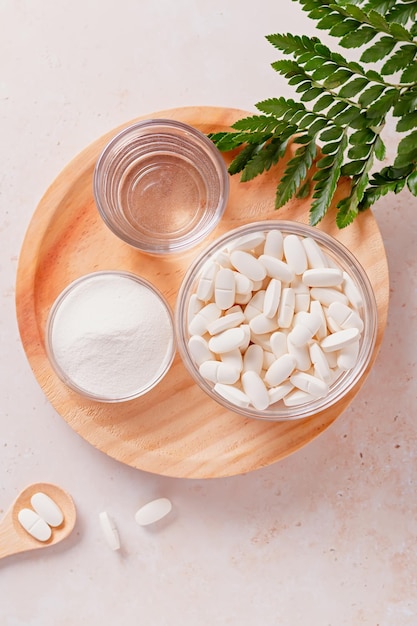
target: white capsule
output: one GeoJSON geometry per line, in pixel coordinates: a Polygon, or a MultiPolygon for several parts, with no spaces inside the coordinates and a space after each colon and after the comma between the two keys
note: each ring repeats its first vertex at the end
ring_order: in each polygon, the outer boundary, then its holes
{"type": "Polygon", "coordinates": [[[289,354],[285,354],[277,359],[270,367],[267,371],[265,375],[265,381],[268,385],[272,387],[280,385],[284,380],[288,379],[290,375],[293,371],[295,367],[295,361],[293,357],[289,354]]]}
{"type": "Polygon", "coordinates": [[[240,372],[242,371],[243,365],[243,357],[242,353],[239,348],[237,348],[229,352],[223,353],[219,355],[222,362],[240,372]]]}
{"type": "Polygon", "coordinates": [[[284,354],[288,353],[287,342],[287,334],[281,331],[277,331],[271,334],[270,341],[270,347],[275,357],[278,358],[284,354]]]}
{"type": "Polygon", "coordinates": [[[270,405],[275,403],[281,400],[294,389],[293,385],[289,382],[286,382],[274,387],[271,387],[268,391],[270,405]]]}
{"type": "Polygon", "coordinates": [[[310,358],[312,363],[313,363],[317,376],[326,382],[329,383],[331,379],[331,372],[329,364],[327,359],[325,355],[320,347],[317,343],[313,343],[309,346],[310,358]]]}
{"type": "Polygon", "coordinates": [[[237,239],[231,242],[229,246],[229,250],[238,250],[247,251],[252,250],[263,244],[265,240],[265,234],[260,231],[258,232],[250,233],[243,235],[237,239]]]}
{"type": "Polygon", "coordinates": [[[55,501],[46,494],[42,492],[37,492],[31,496],[31,505],[37,514],[52,527],[57,527],[61,525],[65,519],[62,511],[55,501]]]}
{"type": "Polygon", "coordinates": [[[252,333],[259,334],[270,333],[278,329],[278,323],[276,318],[270,318],[265,315],[261,313],[250,320],[249,325],[252,333]]]}
{"type": "Polygon", "coordinates": [[[100,512],[99,517],[100,525],[106,541],[110,548],[115,551],[120,549],[120,540],[118,531],[116,526],[114,522],[110,517],[107,512],[100,512]]]}
{"type": "Polygon", "coordinates": [[[219,309],[225,310],[233,306],[235,301],[235,278],[233,270],[225,268],[221,268],[216,274],[214,291],[215,297],[215,302],[219,309]]]}
{"type": "Polygon", "coordinates": [[[337,357],[337,365],[339,369],[344,370],[348,370],[354,367],[357,361],[359,353],[359,339],[353,343],[346,346],[339,351],[337,357]]]}
{"type": "Polygon", "coordinates": [[[203,335],[207,330],[207,326],[208,324],[221,316],[221,311],[215,303],[209,303],[200,310],[194,317],[190,322],[188,328],[190,335],[203,335]]]}
{"type": "Polygon", "coordinates": [[[292,281],[294,277],[294,273],[292,269],[288,264],[281,260],[275,257],[263,254],[259,258],[259,260],[264,267],[268,276],[282,281],[288,283],[292,281]]]}
{"type": "Polygon", "coordinates": [[[360,333],[357,328],[350,328],[332,334],[328,336],[322,340],[320,346],[324,352],[330,352],[342,349],[352,343],[356,342],[359,338],[360,333]]]}
{"type": "Polygon", "coordinates": [[[326,396],[328,393],[328,386],[324,380],[317,378],[305,372],[296,372],[290,377],[290,381],[293,385],[299,389],[308,393],[315,397],[320,398],[326,396]]]}
{"type": "Polygon", "coordinates": [[[230,256],[231,261],[235,269],[249,278],[254,281],[263,280],[266,275],[266,270],[263,264],[259,260],[249,253],[238,249],[232,252],[230,256]]]}
{"type": "Polygon", "coordinates": [[[139,508],[135,515],[135,520],[139,525],[144,526],[157,522],[169,514],[172,509],[171,501],[167,498],[159,498],[149,502],[140,508],[139,508]]]}
{"type": "Polygon", "coordinates": [[[319,316],[320,320],[320,325],[316,333],[317,339],[323,339],[327,334],[327,327],[326,318],[321,303],[317,300],[312,300],[310,304],[310,312],[315,314],[319,316]]]}
{"type": "Polygon", "coordinates": [[[280,300],[281,294],[281,281],[273,278],[270,281],[265,291],[264,303],[263,308],[263,312],[266,317],[271,318],[275,316],[277,312],[280,300]]]}
{"type": "Polygon", "coordinates": [[[245,319],[243,312],[236,312],[234,313],[229,313],[211,322],[207,326],[207,330],[210,335],[215,335],[226,330],[230,328],[234,328],[240,325],[245,319]]]}
{"type": "Polygon", "coordinates": [[[212,261],[208,261],[202,269],[198,283],[196,294],[199,299],[204,302],[208,302],[212,298],[214,291],[215,278],[219,268],[218,264],[212,261]]]}
{"type": "Polygon", "coordinates": [[[290,234],[285,237],[283,245],[284,247],[284,254],[287,262],[297,276],[306,271],[307,267],[307,258],[305,250],[298,235],[290,234]]]}
{"type": "Polygon", "coordinates": [[[335,287],[341,285],[343,278],[342,270],[333,268],[317,268],[315,269],[309,269],[304,272],[302,278],[303,283],[309,287],[335,287]]]}
{"type": "Polygon", "coordinates": [[[289,328],[291,324],[293,318],[295,306],[295,293],[291,287],[285,287],[282,291],[280,302],[278,310],[278,323],[279,327],[284,328],[289,328]]]}
{"type": "Polygon", "coordinates": [[[260,410],[266,409],[269,405],[269,398],[267,390],[262,380],[258,374],[252,370],[248,370],[242,374],[241,380],[244,393],[249,397],[251,402],[255,409],[260,410]]]}
{"type": "Polygon", "coordinates": [[[292,357],[294,359],[296,368],[301,371],[306,371],[310,369],[311,365],[310,355],[308,345],[294,346],[288,336],[287,341],[288,352],[292,357]]]}
{"type": "Polygon", "coordinates": [[[201,364],[199,368],[199,372],[202,377],[211,382],[216,383],[218,382],[224,384],[233,384],[238,381],[241,371],[223,362],[211,360],[212,361],[206,361],[201,364]]]}
{"type": "Polygon", "coordinates": [[[238,328],[234,328],[228,329],[212,337],[208,343],[209,348],[213,353],[219,354],[230,351],[241,346],[245,340],[245,333],[241,326],[238,328]]]}
{"type": "Polygon", "coordinates": [[[312,269],[327,267],[327,264],[325,256],[322,250],[315,240],[311,237],[307,237],[302,240],[302,244],[305,250],[307,257],[308,262],[308,266],[312,269]]]}
{"type": "Polygon", "coordinates": [[[52,534],[51,528],[34,510],[27,508],[22,508],[18,513],[18,520],[22,527],[34,538],[39,541],[44,542],[48,541],[52,534]]]}
{"type": "Polygon", "coordinates": [[[338,302],[333,302],[329,307],[328,312],[332,319],[343,329],[355,327],[361,332],[363,332],[364,324],[361,318],[357,312],[352,310],[350,307],[338,302]]]}
{"type": "Polygon", "coordinates": [[[363,300],[360,292],[351,276],[347,272],[343,271],[343,282],[342,287],[345,294],[348,300],[354,308],[359,309],[363,306],[363,300]]]}
{"type": "Polygon", "coordinates": [[[248,347],[243,356],[243,372],[250,371],[250,370],[256,372],[259,376],[262,369],[263,363],[263,356],[264,352],[263,348],[259,345],[255,344],[248,345],[248,347]]]}
{"type": "Polygon", "coordinates": [[[348,305],[348,300],[347,296],[343,293],[335,289],[327,287],[312,287],[310,291],[311,298],[319,301],[324,306],[329,306],[333,302],[338,301],[348,305]]]}
{"type": "Polygon", "coordinates": [[[212,359],[214,359],[213,353],[209,350],[207,341],[203,337],[199,335],[192,335],[188,341],[188,348],[192,357],[196,364],[198,366],[205,361],[212,359]]]}
{"type": "Polygon", "coordinates": [[[283,236],[281,230],[269,230],[266,235],[264,247],[264,255],[275,257],[281,260],[283,255],[283,236]]]}
{"type": "Polygon", "coordinates": [[[235,290],[236,294],[245,295],[251,293],[253,289],[253,282],[246,276],[240,272],[234,271],[235,286],[235,290]]]}
{"type": "Polygon", "coordinates": [[[215,392],[231,403],[241,408],[246,408],[250,405],[250,400],[248,396],[242,391],[236,387],[232,385],[225,385],[218,383],[213,388],[215,392]]]}
{"type": "Polygon", "coordinates": [[[306,392],[299,389],[296,389],[285,396],[284,395],[283,401],[286,406],[291,407],[302,405],[312,401],[316,400],[316,398],[310,394],[306,392]]]}

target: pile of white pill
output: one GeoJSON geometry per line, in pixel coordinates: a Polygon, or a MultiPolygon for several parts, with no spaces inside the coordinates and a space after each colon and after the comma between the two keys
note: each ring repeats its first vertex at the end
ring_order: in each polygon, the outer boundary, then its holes
{"type": "Polygon", "coordinates": [[[351,275],[339,266],[312,237],[283,233],[278,229],[253,232],[239,236],[207,260],[203,266],[188,304],[187,318],[189,352],[201,376],[213,386],[214,391],[237,407],[264,410],[278,402],[294,407],[328,395],[330,386],[357,362],[364,325],[362,296],[351,275]]]}
{"type": "Polygon", "coordinates": [[[19,510],[18,515],[18,519],[21,525],[31,536],[39,541],[46,542],[52,537],[52,528],[58,527],[63,523],[64,519],[63,513],[55,501],[46,494],[42,492],[38,492],[33,494],[30,500],[31,508],[25,507],[19,510]]]}

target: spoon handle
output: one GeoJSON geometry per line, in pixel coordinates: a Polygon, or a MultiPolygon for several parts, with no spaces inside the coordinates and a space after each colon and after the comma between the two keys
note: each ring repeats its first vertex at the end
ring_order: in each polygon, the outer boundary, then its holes
{"type": "Polygon", "coordinates": [[[0,524],[0,559],[19,552],[23,551],[25,548],[19,538],[16,534],[14,530],[13,526],[11,522],[11,515],[9,511],[3,519],[0,524]]]}

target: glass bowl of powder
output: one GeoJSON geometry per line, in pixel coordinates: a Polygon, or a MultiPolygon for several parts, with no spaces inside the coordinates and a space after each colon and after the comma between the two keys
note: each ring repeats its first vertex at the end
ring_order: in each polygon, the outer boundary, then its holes
{"type": "Polygon", "coordinates": [[[147,281],[129,272],[117,271],[99,271],[82,276],[71,283],[62,291],[53,304],[48,316],[46,332],[46,350],[52,367],[61,380],[72,389],[85,397],[102,402],[119,402],[134,399],[150,391],[165,376],[174,358],[175,346],[172,313],[168,304],[160,292],[147,281]]]}

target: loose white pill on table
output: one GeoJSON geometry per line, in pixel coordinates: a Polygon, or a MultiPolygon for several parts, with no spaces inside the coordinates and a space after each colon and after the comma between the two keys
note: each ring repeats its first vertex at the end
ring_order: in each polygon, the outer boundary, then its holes
{"type": "Polygon", "coordinates": [[[294,277],[294,272],[288,264],[281,260],[275,257],[263,254],[259,257],[259,261],[264,267],[268,276],[272,278],[278,279],[284,282],[288,283],[292,281],[294,277]]]}
{"type": "Polygon", "coordinates": [[[302,278],[303,283],[309,287],[335,287],[341,285],[343,278],[343,274],[342,270],[333,268],[318,268],[314,269],[309,269],[304,272],[302,278]]]}
{"type": "Polygon", "coordinates": [[[283,245],[284,247],[284,254],[288,264],[296,275],[299,275],[306,271],[307,267],[307,258],[305,250],[298,235],[290,234],[285,237],[283,245]]]}
{"type": "Polygon", "coordinates": [[[52,530],[45,520],[42,519],[34,510],[27,508],[22,508],[18,513],[18,520],[22,527],[34,538],[39,541],[44,542],[48,541],[52,534],[52,530]]]}
{"type": "Polygon", "coordinates": [[[135,515],[135,520],[139,525],[144,526],[157,522],[170,513],[172,509],[172,504],[170,500],[164,497],[165,498],[159,498],[152,501],[139,508],[135,515]]]}
{"type": "Polygon", "coordinates": [[[217,273],[215,279],[215,286],[214,290],[215,294],[215,302],[219,309],[225,310],[233,306],[235,302],[235,278],[233,270],[225,268],[221,268],[217,273]]]}
{"type": "Polygon", "coordinates": [[[359,309],[363,306],[363,300],[360,292],[356,286],[351,276],[345,271],[343,271],[343,282],[342,287],[345,294],[348,300],[354,308],[359,309]]]}
{"type": "Polygon", "coordinates": [[[248,396],[242,391],[236,387],[232,385],[226,385],[218,383],[213,388],[216,393],[217,393],[225,399],[239,407],[243,408],[247,408],[250,404],[250,400],[248,396]]]}
{"type": "Polygon", "coordinates": [[[214,291],[215,278],[217,273],[219,270],[219,265],[214,262],[210,261],[206,263],[201,272],[197,288],[196,294],[199,299],[204,302],[208,301],[212,298],[214,291]]]}
{"type": "Polygon", "coordinates": [[[190,335],[203,335],[207,330],[207,325],[211,322],[220,317],[222,312],[213,301],[203,307],[194,317],[190,320],[188,328],[190,335]]]}
{"type": "Polygon", "coordinates": [[[262,369],[263,363],[263,358],[264,352],[263,348],[259,345],[255,344],[248,345],[248,347],[243,356],[243,372],[249,371],[253,371],[260,375],[262,369]]]}
{"type": "Polygon", "coordinates": [[[51,527],[57,527],[61,525],[65,519],[62,511],[55,501],[46,494],[42,492],[38,492],[33,494],[30,501],[35,512],[51,527]]]}
{"type": "Polygon", "coordinates": [[[200,365],[199,370],[202,377],[211,382],[216,383],[218,382],[224,384],[233,384],[237,382],[240,376],[240,370],[223,362],[217,361],[205,361],[200,365]]]}
{"type": "Polygon", "coordinates": [[[285,380],[288,378],[295,368],[296,363],[294,358],[289,354],[285,354],[277,359],[269,368],[266,372],[264,378],[267,384],[272,387],[280,385],[285,380]]]}
{"type": "Polygon", "coordinates": [[[243,274],[234,270],[235,288],[235,294],[245,295],[251,293],[253,289],[253,281],[243,274]]]}
{"type": "Polygon", "coordinates": [[[297,388],[312,395],[313,396],[319,398],[323,397],[327,395],[329,390],[328,386],[325,381],[319,378],[313,376],[305,372],[295,372],[290,378],[290,382],[297,388]]]}
{"type": "Polygon", "coordinates": [[[225,330],[239,326],[245,319],[243,312],[236,312],[234,313],[227,314],[215,320],[207,325],[207,330],[210,335],[215,335],[225,330]]]}
{"type": "Polygon", "coordinates": [[[296,389],[283,397],[283,401],[285,405],[289,407],[293,407],[304,404],[318,399],[306,392],[299,389],[296,389]]]}
{"type": "Polygon", "coordinates": [[[287,341],[287,346],[289,355],[295,360],[296,368],[301,371],[306,371],[311,368],[311,363],[309,349],[308,345],[294,346],[288,336],[287,341]]]}
{"type": "Polygon", "coordinates": [[[312,269],[327,267],[327,264],[325,256],[322,250],[315,240],[310,237],[305,237],[307,238],[302,239],[302,244],[305,250],[308,262],[308,266],[312,269]]]}
{"type": "Polygon", "coordinates": [[[236,270],[245,275],[250,279],[254,281],[263,280],[266,275],[266,270],[263,264],[251,254],[242,250],[237,249],[231,253],[230,257],[232,264],[236,270]]]}
{"type": "Polygon", "coordinates": [[[111,549],[115,551],[120,549],[120,540],[118,530],[113,519],[109,516],[107,512],[103,511],[104,512],[99,513],[99,519],[101,528],[106,541],[108,545],[111,549]]]}
{"type": "Polygon", "coordinates": [[[194,335],[189,338],[188,344],[188,348],[193,359],[198,367],[203,362],[214,358],[213,353],[209,350],[207,341],[203,337],[199,335],[194,335]]]}
{"type": "Polygon", "coordinates": [[[352,343],[356,342],[359,338],[360,334],[357,328],[350,328],[333,333],[322,340],[320,344],[321,347],[324,352],[330,352],[342,349],[352,343]]]}
{"type": "Polygon", "coordinates": [[[269,230],[266,235],[264,247],[264,254],[266,255],[275,257],[281,260],[283,255],[283,236],[281,230],[269,230]]]}
{"type": "Polygon", "coordinates": [[[338,301],[348,305],[348,299],[346,295],[336,289],[328,287],[312,287],[310,291],[311,298],[319,301],[324,306],[329,306],[333,302],[338,301]]]}
{"type": "Polygon", "coordinates": [[[295,295],[294,290],[290,287],[285,287],[282,291],[280,302],[278,310],[278,323],[279,327],[284,328],[289,328],[291,324],[294,315],[295,305],[295,295]]]}
{"type": "Polygon", "coordinates": [[[272,333],[270,339],[270,347],[276,358],[278,358],[284,354],[288,353],[287,340],[287,334],[281,331],[277,331],[272,333]]]}
{"type": "Polygon", "coordinates": [[[351,344],[350,344],[339,350],[337,357],[337,365],[339,369],[344,370],[349,370],[354,366],[357,361],[359,352],[360,344],[359,346],[359,340],[351,344]]]}
{"type": "Polygon", "coordinates": [[[241,346],[245,340],[245,333],[241,326],[237,328],[228,329],[212,337],[208,343],[209,348],[213,353],[219,354],[230,351],[241,346]]]}
{"type": "Polygon", "coordinates": [[[278,329],[278,322],[276,317],[272,318],[268,317],[262,313],[251,319],[249,323],[249,327],[253,333],[258,334],[270,333],[278,329]]]}
{"type": "Polygon", "coordinates": [[[265,294],[263,308],[263,312],[266,317],[271,318],[276,315],[280,301],[282,284],[280,280],[272,278],[270,281],[265,291],[265,294]]]}
{"type": "Polygon", "coordinates": [[[281,400],[294,389],[294,387],[291,382],[286,382],[276,386],[268,389],[268,393],[269,397],[270,405],[275,403],[281,400]]]}
{"type": "Polygon", "coordinates": [[[259,375],[251,369],[242,374],[241,379],[243,390],[250,400],[255,409],[260,410],[266,409],[269,405],[269,397],[266,386],[259,375]]]}
{"type": "Polygon", "coordinates": [[[329,306],[328,311],[329,316],[343,329],[355,327],[361,332],[363,331],[364,325],[363,321],[357,312],[352,310],[350,307],[339,302],[334,302],[329,306]]]}

